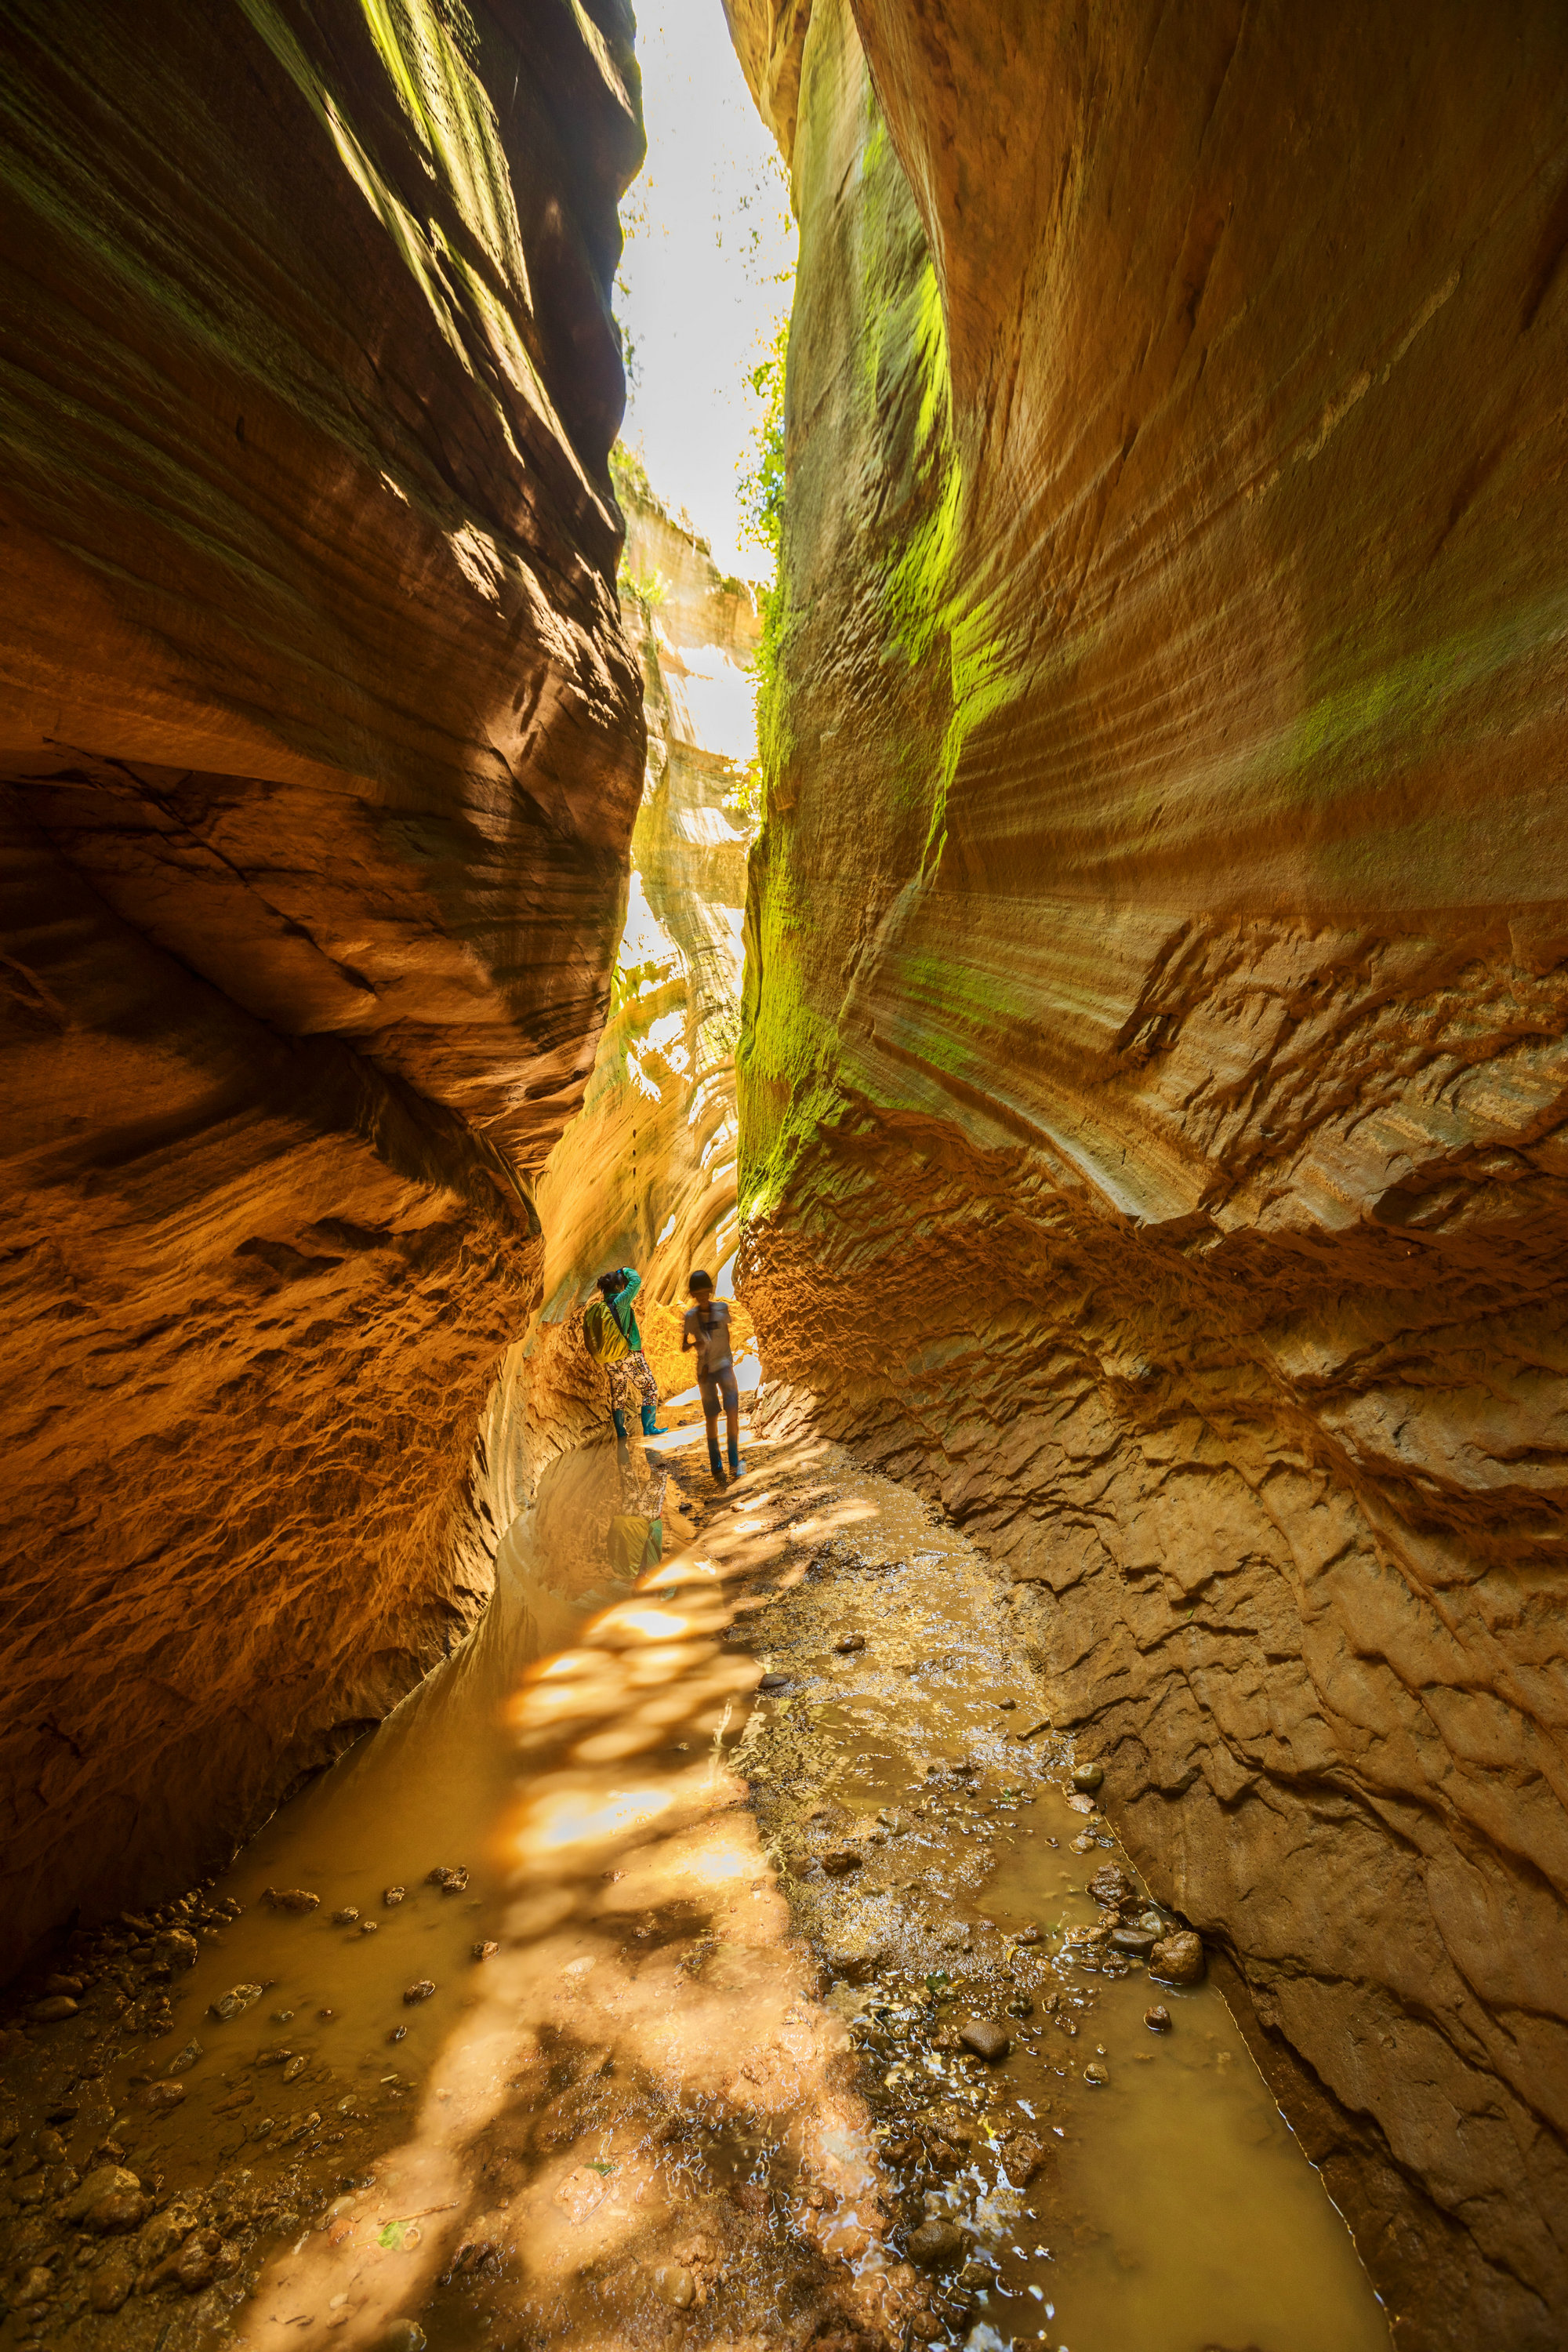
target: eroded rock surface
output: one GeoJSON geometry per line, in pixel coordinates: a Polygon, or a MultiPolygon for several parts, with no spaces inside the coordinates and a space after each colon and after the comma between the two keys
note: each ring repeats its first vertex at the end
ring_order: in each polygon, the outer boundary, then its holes
{"type": "Polygon", "coordinates": [[[1567,299],[1558,164],[1568,114],[1568,41],[1547,11],[1487,26],[1408,7],[1298,21],[1282,8],[995,7],[943,0],[818,0],[809,16],[734,1],[738,44],[771,120],[793,71],[802,263],[790,343],[788,509],[766,825],[753,860],[742,1082],[752,1234],[747,1283],[770,1373],[867,1457],[928,1485],[1026,1587],[1020,1622],[1058,1722],[1092,1725],[1113,1769],[1118,1826],[1153,1887],[1203,1930],[1264,2063],[1342,2207],[1406,2344],[1555,2344],[1568,2309],[1562,1591],[1568,954],[1557,394],[1567,299]]]}
{"type": "Polygon", "coordinates": [[[613,582],[621,531],[606,465],[623,396],[608,289],[620,244],[615,203],[642,152],[628,13],[402,0],[391,10],[250,0],[227,10],[11,7],[0,115],[0,383],[6,412],[0,745],[7,889],[1,1000],[7,1176],[4,1365],[7,1506],[3,1761],[5,1955],[84,1901],[96,1912],[179,1886],[399,1695],[472,1622],[489,1587],[496,1519],[474,1433],[498,1359],[537,1300],[542,1254],[528,1190],[586,1085],[605,1011],[644,755],[638,678],[621,635],[613,582]]]}

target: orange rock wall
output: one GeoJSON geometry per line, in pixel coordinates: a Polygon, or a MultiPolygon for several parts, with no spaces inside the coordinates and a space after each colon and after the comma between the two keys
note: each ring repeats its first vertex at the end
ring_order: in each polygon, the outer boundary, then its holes
{"type": "Polygon", "coordinates": [[[0,1707],[1,1965],[79,1906],[90,1916],[184,1885],[403,1691],[472,1623],[489,1591],[500,1507],[479,1420],[498,1362],[537,1302],[544,1253],[529,1190],[586,1085],[605,1010],[644,756],[639,688],[613,587],[622,530],[606,465],[623,400],[609,291],[620,244],[615,204],[642,153],[629,11],[599,0],[574,16],[541,1],[244,1],[225,10],[19,4],[7,10],[0,93],[0,390],[6,456],[0,479],[0,827],[5,848],[0,1019],[6,1192],[0,1394],[8,1465],[0,1707]]]}
{"type": "Polygon", "coordinates": [[[1562,163],[1568,123],[1568,32],[1558,12],[864,0],[794,11],[730,0],[739,48],[773,120],[793,74],[802,259],[791,334],[785,559],[764,831],[752,858],[741,1084],[748,1278],[769,1378],[878,1462],[924,1483],[1025,1586],[1020,1622],[1142,1866],[1209,1937],[1257,2050],[1344,2210],[1408,2346],[1555,2346],[1568,2323],[1563,1461],[1568,1349],[1568,801],[1561,783],[1568,680],[1561,394],[1568,323],[1562,163]]]}

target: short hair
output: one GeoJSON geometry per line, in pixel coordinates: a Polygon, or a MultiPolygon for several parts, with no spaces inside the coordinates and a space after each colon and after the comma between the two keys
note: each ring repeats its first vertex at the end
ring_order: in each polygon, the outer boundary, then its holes
{"type": "Polygon", "coordinates": [[[620,1269],[616,1269],[600,1276],[597,1279],[597,1286],[606,1300],[615,1296],[623,1286],[620,1269]]]}
{"type": "Polygon", "coordinates": [[[700,1287],[710,1289],[713,1287],[711,1277],[705,1270],[696,1269],[689,1275],[688,1288],[693,1291],[700,1287]]]}

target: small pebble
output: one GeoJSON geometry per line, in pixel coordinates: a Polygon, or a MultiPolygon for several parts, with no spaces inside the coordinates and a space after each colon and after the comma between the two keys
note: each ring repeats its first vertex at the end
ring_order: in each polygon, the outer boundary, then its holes
{"type": "Polygon", "coordinates": [[[293,1914],[306,1915],[319,1907],[321,1899],[319,1895],[302,1889],[278,1890],[269,1887],[264,1890],[262,1897],[273,1908],[293,1914]]]}
{"type": "Polygon", "coordinates": [[[689,2309],[697,2298],[695,2283],[689,2271],[678,2265],[661,2265],[655,2273],[656,2283],[663,2297],[677,2309],[689,2309]]]}
{"type": "Polygon", "coordinates": [[[385,2038],[388,2044],[395,2044],[401,2042],[406,2036],[408,2029],[405,2025],[399,2025],[389,2032],[385,2038]]]}
{"type": "Polygon", "coordinates": [[[391,1885],[384,1890],[382,1900],[384,1906],[392,1907],[401,1904],[405,1900],[406,1889],[401,1885],[391,1885]]]}
{"type": "Polygon", "coordinates": [[[864,1858],[851,1848],[839,1848],[827,1851],[822,1857],[822,1869],[830,1877],[841,1877],[862,1867],[864,1858]]]}
{"type": "Polygon", "coordinates": [[[922,2267],[931,2268],[954,2260],[963,2250],[964,2242],[962,2233],[952,2222],[933,2216],[923,2222],[910,2234],[906,2249],[910,2261],[922,2267]]]}
{"type": "Polygon", "coordinates": [[[1010,2053],[1011,2037],[999,2023],[990,2020],[973,2020],[960,2029],[959,2039],[965,2047],[989,2063],[998,2063],[1010,2053]]]}
{"type": "Polygon", "coordinates": [[[1083,2079],[1086,2084],[1096,2087],[1108,2085],[1110,2079],[1108,2070],[1097,2062],[1092,2062],[1083,2069],[1083,2079]]]}
{"type": "Polygon", "coordinates": [[[405,1989],[403,1995],[404,2004],[411,2006],[424,2001],[434,1996],[437,1987],[434,1981],[428,1979],[416,1980],[405,1989]]]}
{"type": "Polygon", "coordinates": [[[373,1935],[378,1932],[378,1922],[372,1919],[364,1919],[360,1922],[360,1934],[364,1935],[373,1935]]]}
{"type": "Polygon", "coordinates": [[[412,2319],[401,2318],[392,2322],[380,2338],[382,2352],[425,2352],[427,2339],[422,2327],[412,2319]]]}
{"type": "Polygon", "coordinates": [[[788,1687],[791,1678],[786,1673],[770,1672],[762,1676],[758,1687],[763,1693],[773,1693],[788,1687]]]}
{"type": "Polygon", "coordinates": [[[841,1654],[851,1654],[864,1650],[867,1644],[865,1634],[858,1633],[847,1633],[838,1639],[835,1645],[836,1651],[841,1654]]]}
{"type": "Polygon", "coordinates": [[[1169,2030],[1172,2022],[1170,2012],[1163,2004],[1156,2004],[1145,2011],[1143,2021],[1147,2028],[1153,2032],[1163,2032],[1169,2030]]]}
{"type": "Polygon", "coordinates": [[[356,1906],[347,1906],[332,1912],[332,1924],[342,1927],[351,1926],[359,1921],[360,1914],[356,1906]]]}
{"type": "Polygon", "coordinates": [[[493,1956],[500,1948],[495,1940],[482,1940],[472,1946],[472,1958],[477,1961],[483,1961],[493,1956]]]}
{"type": "Polygon", "coordinates": [[[1089,1762],[1075,1766],[1071,1773],[1071,1779],[1076,1789],[1081,1791],[1094,1791],[1102,1785],[1105,1777],[1103,1768],[1097,1763],[1089,1762]]]}

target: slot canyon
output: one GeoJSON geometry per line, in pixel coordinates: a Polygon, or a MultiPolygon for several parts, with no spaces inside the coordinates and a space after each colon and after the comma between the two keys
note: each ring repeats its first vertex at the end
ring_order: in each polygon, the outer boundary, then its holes
{"type": "Polygon", "coordinates": [[[644,25],[625,0],[5,0],[0,8],[0,750],[6,1565],[0,1674],[0,2352],[457,2352],[620,2347],[1089,2352],[1552,2352],[1568,2328],[1564,1526],[1568,1390],[1568,22],[1554,6],[1168,0],[676,0],[782,167],[798,245],[768,491],[771,578],[745,580],[627,439],[623,215],[645,174],[644,25]],[[618,1443],[584,1310],[624,1265],[659,1408],[618,1443]],[[682,1335],[691,1268],[713,1273],[739,1369],[742,1463],[721,1460],[682,1335]]]}

